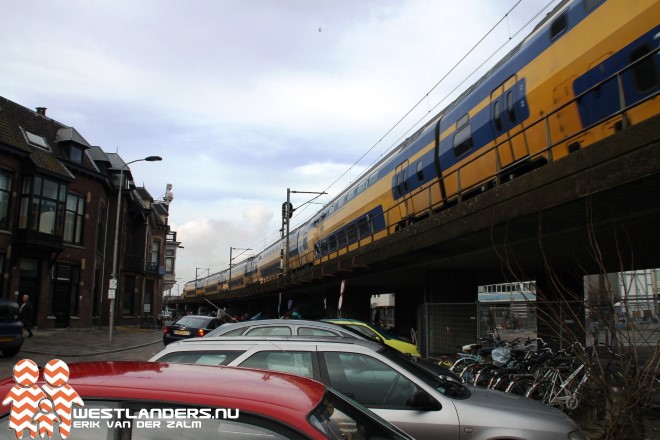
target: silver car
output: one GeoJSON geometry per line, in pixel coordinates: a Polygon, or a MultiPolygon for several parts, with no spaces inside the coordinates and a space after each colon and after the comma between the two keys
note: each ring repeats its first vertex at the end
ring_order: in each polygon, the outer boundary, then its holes
{"type": "Polygon", "coordinates": [[[419,440],[428,439],[459,440],[525,439],[530,440],[587,440],[574,421],[558,410],[538,402],[516,395],[472,387],[440,378],[406,357],[398,354],[375,342],[350,338],[303,338],[205,337],[171,344],[149,360],[158,362],[228,365],[283,371],[317,379],[357,401],[419,440]]]}

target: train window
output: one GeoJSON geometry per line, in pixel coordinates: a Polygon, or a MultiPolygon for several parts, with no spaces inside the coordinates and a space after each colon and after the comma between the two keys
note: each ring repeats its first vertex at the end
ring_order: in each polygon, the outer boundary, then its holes
{"type": "Polygon", "coordinates": [[[405,168],[402,172],[402,178],[403,190],[406,192],[408,192],[407,173],[408,170],[406,169],[405,168]]]}
{"type": "Polygon", "coordinates": [[[358,238],[357,228],[355,223],[351,223],[347,228],[348,242],[348,244],[351,244],[357,242],[358,238]]]}
{"type": "Polygon", "coordinates": [[[366,237],[370,235],[370,232],[368,216],[365,216],[358,220],[358,226],[359,238],[361,239],[366,237]]]}
{"type": "Polygon", "coordinates": [[[501,102],[498,100],[494,102],[493,107],[493,115],[495,126],[497,131],[502,131],[503,125],[502,127],[501,111],[502,113],[501,102]]]}
{"type": "Polygon", "coordinates": [[[423,181],[424,178],[423,173],[423,164],[422,160],[420,160],[417,162],[416,169],[416,175],[419,181],[423,181]]]}
{"type": "Polygon", "coordinates": [[[333,252],[337,250],[337,242],[335,236],[336,235],[332,235],[327,238],[328,243],[328,247],[330,252],[333,252]]]}
{"type": "Polygon", "coordinates": [[[465,153],[471,149],[473,145],[473,141],[471,131],[471,125],[468,125],[463,128],[455,133],[453,140],[453,150],[456,157],[460,156],[465,153]]]}
{"type": "Polygon", "coordinates": [[[516,118],[515,113],[514,100],[513,91],[510,90],[506,95],[507,107],[507,111],[509,118],[510,122],[515,122],[516,118]]]}
{"type": "Polygon", "coordinates": [[[583,7],[584,5],[584,10],[588,12],[596,6],[603,2],[605,0],[584,0],[583,7]]]}
{"type": "Polygon", "coordinates": [[[399,196],[402,194],[400,183],[401,176],[398,172],[395,176],[395,186],[394,184],[396,195],[399,196]]]}
{"type": "Polygon", "coordinates": [[[370,186],[374,184],[377,180],[377,175],[378,174],[374,173],[368,178],[368,186],[370,186]]]}
{"type": "Polygon", "coordinates": [[[567,16],[565,12],[558,16],[554,21],[551,26],[551,32],[550,39],[553,40],[564,32],[567,28],[568,23],[567,22],[567,16]]]}
{"type": "Polygon", "coordinates": [[[347,230],[343,229],[337,232],[337,244],[338,248],[343,248],[347,246],[347,238],[346,231],[347,230]]]}
{"type": "Polygon", "coordinates": [[[465,114],[464,116],[459,119],[456,123],[456,128],[457,130],[467,124],[469,120],[469,114],[465,114]]]}
{"type": "Polygon", "coordinates": [[[647,56],[651,51],[649,47],[646,44],[632,51],[630,58],[630,62],[635,64],[632,69],[633,76],[635,85],[640,92],[645,92],[657,86],[657,81],[658,75],[652,57],[647,56]]]}

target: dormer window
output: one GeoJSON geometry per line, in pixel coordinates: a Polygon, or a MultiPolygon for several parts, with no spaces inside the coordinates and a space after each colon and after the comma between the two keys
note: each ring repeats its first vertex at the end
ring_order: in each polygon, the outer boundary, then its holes
{"type": "Polygon", "coordinates": [[[69,149],[69,156],[70,160],[76,163],[81,164],[82,164],[83,160],[83,150],[84,149],[79,146],[74,144],[70,144],[69,149]]]}
{"type": "Polygon", "coordinates": [[[45,138],[39,135],[23,130],[27,142],[31,145],[45,150],[50,152],[51,149],[47,142],[45,138]]]}

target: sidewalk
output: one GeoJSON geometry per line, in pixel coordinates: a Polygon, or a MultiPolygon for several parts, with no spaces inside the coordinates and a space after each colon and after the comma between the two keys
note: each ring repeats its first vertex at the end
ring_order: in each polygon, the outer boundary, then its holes
{"type": "Polygon", "coordinates": [[[33,330],[34,337],[26,338],[20,352],[16,356],[9,358],[0,356],[0,378],[12,376],[14,364],[22,359],[29,359],[41,366],[53,359],[60,359],[67,363],[91,361],[119,361],[123,360],[138,361],[145,361],[164,348],[162,340],[162,329],[142,329],[134,327],[120,327],[114,329],[111,343],[108,328],[80,331],[63,329],[33,330]]]}
{"type": "Polygon", "coordinates": [[[34,338],[26,338],[19,355],[36,354],[72,357],[85,357],[119,352],[142,347],[157,343],[162,343],[162,331],[158,329],[143,329],[132,327],[119,326],[114,328],[111,343],[108,327],[94,330],[69,330],[65,329],[33,330],[34,338]]]}

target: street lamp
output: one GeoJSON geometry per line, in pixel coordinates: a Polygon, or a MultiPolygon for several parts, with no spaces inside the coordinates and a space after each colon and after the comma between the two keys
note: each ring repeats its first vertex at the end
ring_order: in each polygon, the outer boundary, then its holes
{"type": "Polygon", "coordinates": [[[109,317],[109,341],[112,342],[113,325],[114,315],[114,307],[115,293],[118,286],[118,281],[119,277],[118,270],[118,253],[119,237],[120,219],[123,179],[124,170],[129,164],[141,161],[148,161],[150,162],[163,160],[160,156],[150,156],[143,158],[124,163],[120,170],[118,190],[117,201],[117,209],[115,229],[115,234],[113,254],[113,267],[108,294],[110,304],[109,317]]]}
{"type": "Polygon", "coordinates": [[[228,282],[228,291],[231,291],[231,285],[232,267],[232,263],[233,259],[238,257],[239,256],[244,252],[252,250],[251,248],[242,248],[230,247],[229,271],[228,282]],[[232,254],[233,250],[239,250],[244,251],[236,257],[232,257],[232,254]]]}
{"type": "MultiPolygon", "coordinates": [[[[290,229],[289,227],[291,218],[295,209],[292,205],[290,201],[290,194],[294,193],[311,194],[315,194],[318,196],[312,199],[313,200],[321,195],[328,194],[325,192],[320,192],[298,191],[291,190],[287,187],[287,201],[283,204],[282,208],[283,222],[285,222],[286,227],[285,232],[285,253],[284,270],[284,274],[288,274],[289,268],[289,239],[290,229]]],[[[311,202],[311,200],[304,203],[303,205],[311,202]]]]}

